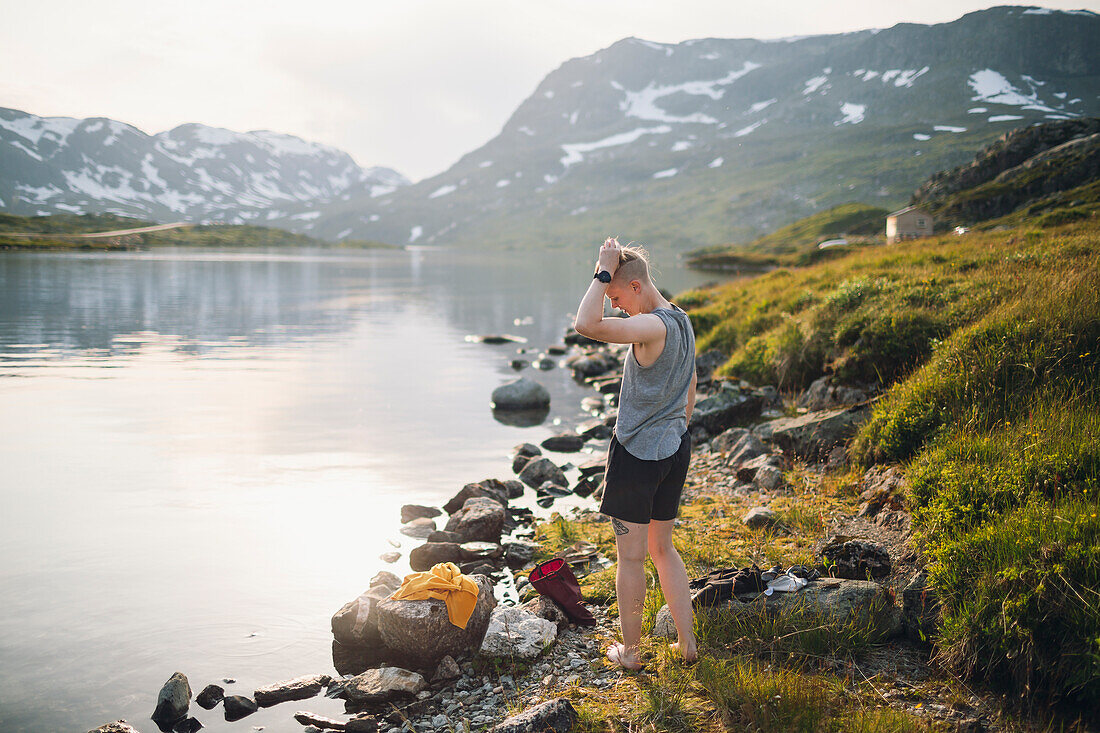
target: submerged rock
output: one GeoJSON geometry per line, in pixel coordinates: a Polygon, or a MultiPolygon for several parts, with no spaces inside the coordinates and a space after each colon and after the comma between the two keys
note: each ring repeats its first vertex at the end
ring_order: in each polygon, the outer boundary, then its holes
{"type": "Polygon", "coordinates": [[[247,697],[238,695],[225,696],[223,703],[226,722],[234,722],[254,713],[258,710],[258,706],[254,701],[247,697]]]}
{"type": "Polygon", "coordinates": [[[492,392],[492,406],[497,410],[535,410],[548,407],[550,403],[550,394],[540,383],[523,377],[498,387],[492,392]]]}
{"type": "Polygon", "coordinates": [[[175,722],[186,715],[191,697],[191,689],[186,676],[180,672],[175,672],[165,683],[159,693],[156,706],[151,718],[161,727],[169,727],[175,722]]]}
{"type": "Polygon", "coordinates": [[[254,700],[259,707],[269,707],[286,701],[307,699],[315,696],[328,684],[331,679],[329,675],[316,674],[304,676],[262,687],[254,691],[254,700]]]}

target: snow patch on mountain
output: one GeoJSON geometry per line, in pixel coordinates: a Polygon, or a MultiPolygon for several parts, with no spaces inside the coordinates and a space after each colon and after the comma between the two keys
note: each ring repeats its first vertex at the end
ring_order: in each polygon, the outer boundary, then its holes
{"type": "Polygon", "coordinates": [[[656,172],[651,177],[655,179],[666,178],[674,176],[678,173],[678,169],[673,168],[656,172]]]}
{"type": "Polygon", "coordinates": [[[560,159],[562,166],[568,168],[584,160],[584,153],[590,152],[604,148],[620,146],[635,142],[644,135],[653,134],[666,134],[672,130],[667,124],[653,127],[640,128],[608,137],[594,142],[564,144],[560,146],[566,155],[560,159]]]}
{"type": "Polygon", "coordinates": [[[840,110],[843,117],[839,120],[834,122],[834,126],[846,124],[860,124],[864,119],[866,105],[850,103],[843,103],[840,110]]]}
{"type": "Polygon", "coordinates": [[[438,188],[427,197],[431,199],[437,198],[451,193],[457,190],[457,185],[452,184],[448,184],[438,188]]]}
{"type": "Polygon", "coordinates": [[[972,73],[969,78],[968,84],[976,94],[971,100],[1013,106],[1017,106],[1032,110],[1054,112],[1058,111],[1042,104],[1035,91],[1025,94],[1011,83],[1003,74],[988,68],[972,73]]]}
{"type": "Polygon", "coordinates": [[[724,88],[761,65],[747,60],[741,68],[732,70],[724,77],[717,79],[684,82],[679,84],[659,85],[652,82],[639,92],[626,90],[614,81],[611,86],[624,91],[625,98],[620,104],[620,108],[626,115],[650,121],[677,123],[716,124],[717,120],[703,113],[699,112],[684,116],[672,116],[656,104],[658,99],[679,93],[698,96],[706,96],[714,100],[720,100],[725,92],[724,88]]]}

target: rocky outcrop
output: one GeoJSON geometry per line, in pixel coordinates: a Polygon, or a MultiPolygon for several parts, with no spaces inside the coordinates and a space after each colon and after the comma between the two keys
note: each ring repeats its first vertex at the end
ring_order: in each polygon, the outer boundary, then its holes
{"type": "Polygon", "coordinates": [[[517,657],[531,659],[540,655],[545,648],[555,640],[558,629],[555,623],[540,617],[523,608],[499,606],[493,610],[480,650],[481,655],[493,657],[517,657]]]}
{"type": "Polygon", "coordinates": [[[496,388],[492,393],[492,405],[494,409],[509,411],[515,410],[522,411],[536,410],[547,408],[550,403],[550,395],[546,388],[537,382],[526,378],[520,378],[496,388]]]}
{"type": "Polygon", "coordinates": [[[738,389],[723,388],[716,393],[697,402],[692,413],[690,428],[702,428],[709,435],[717,435],[731,427],[746,423],[759,415],[761,408],[761,399],[752,393],[745,393],[738,389]]]}
{"type": "Polygon", "coordinates": [[[532,707],[517,715],[508,718],[499,724],[490,729],[491,733],[566,733],[571,731],[579,715],[568,700],[564,698],[557,698],[532,707]]]}
{"type": "Polygon", "coordinates": [[[865,404],[849,408],[814,412],[792,418],[780,418],[763,424],[753,430],[762,439],[772,441],[787,454],[808,460],[816,461],[826,459],[833,448],[846,443],[855,435],[861,425],[871,417],[870,405],[865,404]]]}
{"type": "MultiPolygon", "coordinates": [[[[826,578],[811,582],[798,592],[776,592],[769,596],[757,593],[741,595],[719,606],[696,608],[696,614],[732,614],[749,619],[768,613],[811,613],[823,623],[842,625],[849,622],[854,615],[862,617],[874,623],[877,630],[887,636],[899,631],[900,615],[885,587],[875,582],[826,578]]],[[[674,639],[677,633],[667,604],[659,610],[655,621],[653,635],[674,639]]]]}
{"type": "Polygon", "coordinates": [[[863,390],[834,383],[834,378],[826,376],[818,379],[811,383],[810,387],[800,396],[796,406],[811,411],[818,411],[857,404],[867,399],[867,393],[863,390]]]}
{"type": "Polygon", "coordinates": [[[442,600],[384,600],[378,604],[378,626],[382,640],[396,663],[412,669],[434,670],[441,659],[448,655],[457,658],[470,655],[479,648],[496,602],[490,580],[482,575],[474,575],[474,579],[479,587],[478,601],[465,629],[460,629],[449,621],[446,605],[442,600]]]}

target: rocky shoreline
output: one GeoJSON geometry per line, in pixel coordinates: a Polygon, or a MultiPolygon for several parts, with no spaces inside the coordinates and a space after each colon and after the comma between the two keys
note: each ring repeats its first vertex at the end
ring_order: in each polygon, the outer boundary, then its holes
{"type": "MultiPolygon", "coordinates": [[[[598,622],[590,629],[573,624],[555,602],[537,595],[525,577],[537,560],[553,554],[566,557],[581,578],[610,568],[613,558],[585,540],[552,549],[536,539],[538,520],[532,510],[509,504],[531,489],[543,509],[565,496],[592,497],[592,506],[572,512],[572,523],[594,526],[607,521],[594,511],[600,495],[606,443],[614,426],[624,349],[596,343],[570,331],[563,346],[546,349],[595,393],[581,405],[593,418],[536,446],[527,442],[516,447],[511,468],[516,477],[469,483],[440,508],[414,505],[401,508],[402,533],[426,541],[409,553],[410,566],[417,572],[451,561],[479,584],[479,601],[465,630],[450,624],[443,601],[388,601],[402,580],[386,570],[375,575],[366,591],[337,610],[332,619],[334,675],[316,673],[255,690],[252,696],[226,695],[219,685],[207,685],[194,700],[207,711],[221,704],[226,721],[241,720],[259,708],[323,695],[344,700],[347,719],[339,720],[300,710],[292,715],[305,731],[473,731],[570,730],[579,715],[569,699],[582,689],[611,689],[630,674],[604,660],[603,650],[618,634],[612,604],[588,603],[598,622]],[[560,465],[550,454],[575,454],[587,446],[597,448],[582,461],[560,465]],[[570,483],[565,471],[576,468],[580,478],[570,483]]],[[[792,492],[788,477],[794,466],[823,475],[848,469],[846,444],[870,415],[873,391],[819,380],[791,406],[774,389],[711,376],[722,355],[706,353],[699,356],[700,391],[690,427],[694,453],[684,505],[744,507],[741,516],[711,515],[765,536],[786,531],[790,520],[772,507],[773,501],[792,492]]],[[[909,524],[903,501],[903,481],[896,469],[871,469],[857,486],[861,505],[853,515],[832,518],[829,539],[814,552],[821,578],[798,593],[733,598],[720,607],[700,609],[700,613],[781,614],[785,604],[809,601],[840,623],[854,614],[876,612],[884,637],[920,642],[925,636],[935,604],[926,592],[915,554],[908,549],[909,524]]],[[[545,418],[550,396],[535,380],[521,378],[493,392],[494,415],[512,425],[545,418]]],[[[153,718],[162,731],[194,733],[203,724],[189,713],[190,685],[178,672],[162,688],[153,718]]],[[[967,710],[947,709],[935,719],[971,725],[978,703],[967,710]]],[[[665,607],[656,613],[653,636],[675,637],[665,607]]],[[[98,728],[92,733],[124,733],[135,729],[122,720],[98,728]]]]}

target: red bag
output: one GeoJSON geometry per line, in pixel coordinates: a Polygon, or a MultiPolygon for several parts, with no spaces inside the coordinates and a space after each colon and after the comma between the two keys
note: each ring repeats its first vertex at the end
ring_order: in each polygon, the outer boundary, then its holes
{"type": "Polygon", "coordinates": [[[529,581],[541,595],[548,597],[557,603],[572,621],[583,626],[595,626],[596,620],[583,603],[579,584],[569,565],[562,558],[554,558],[538,565],[530,572],[529,581]]]}

